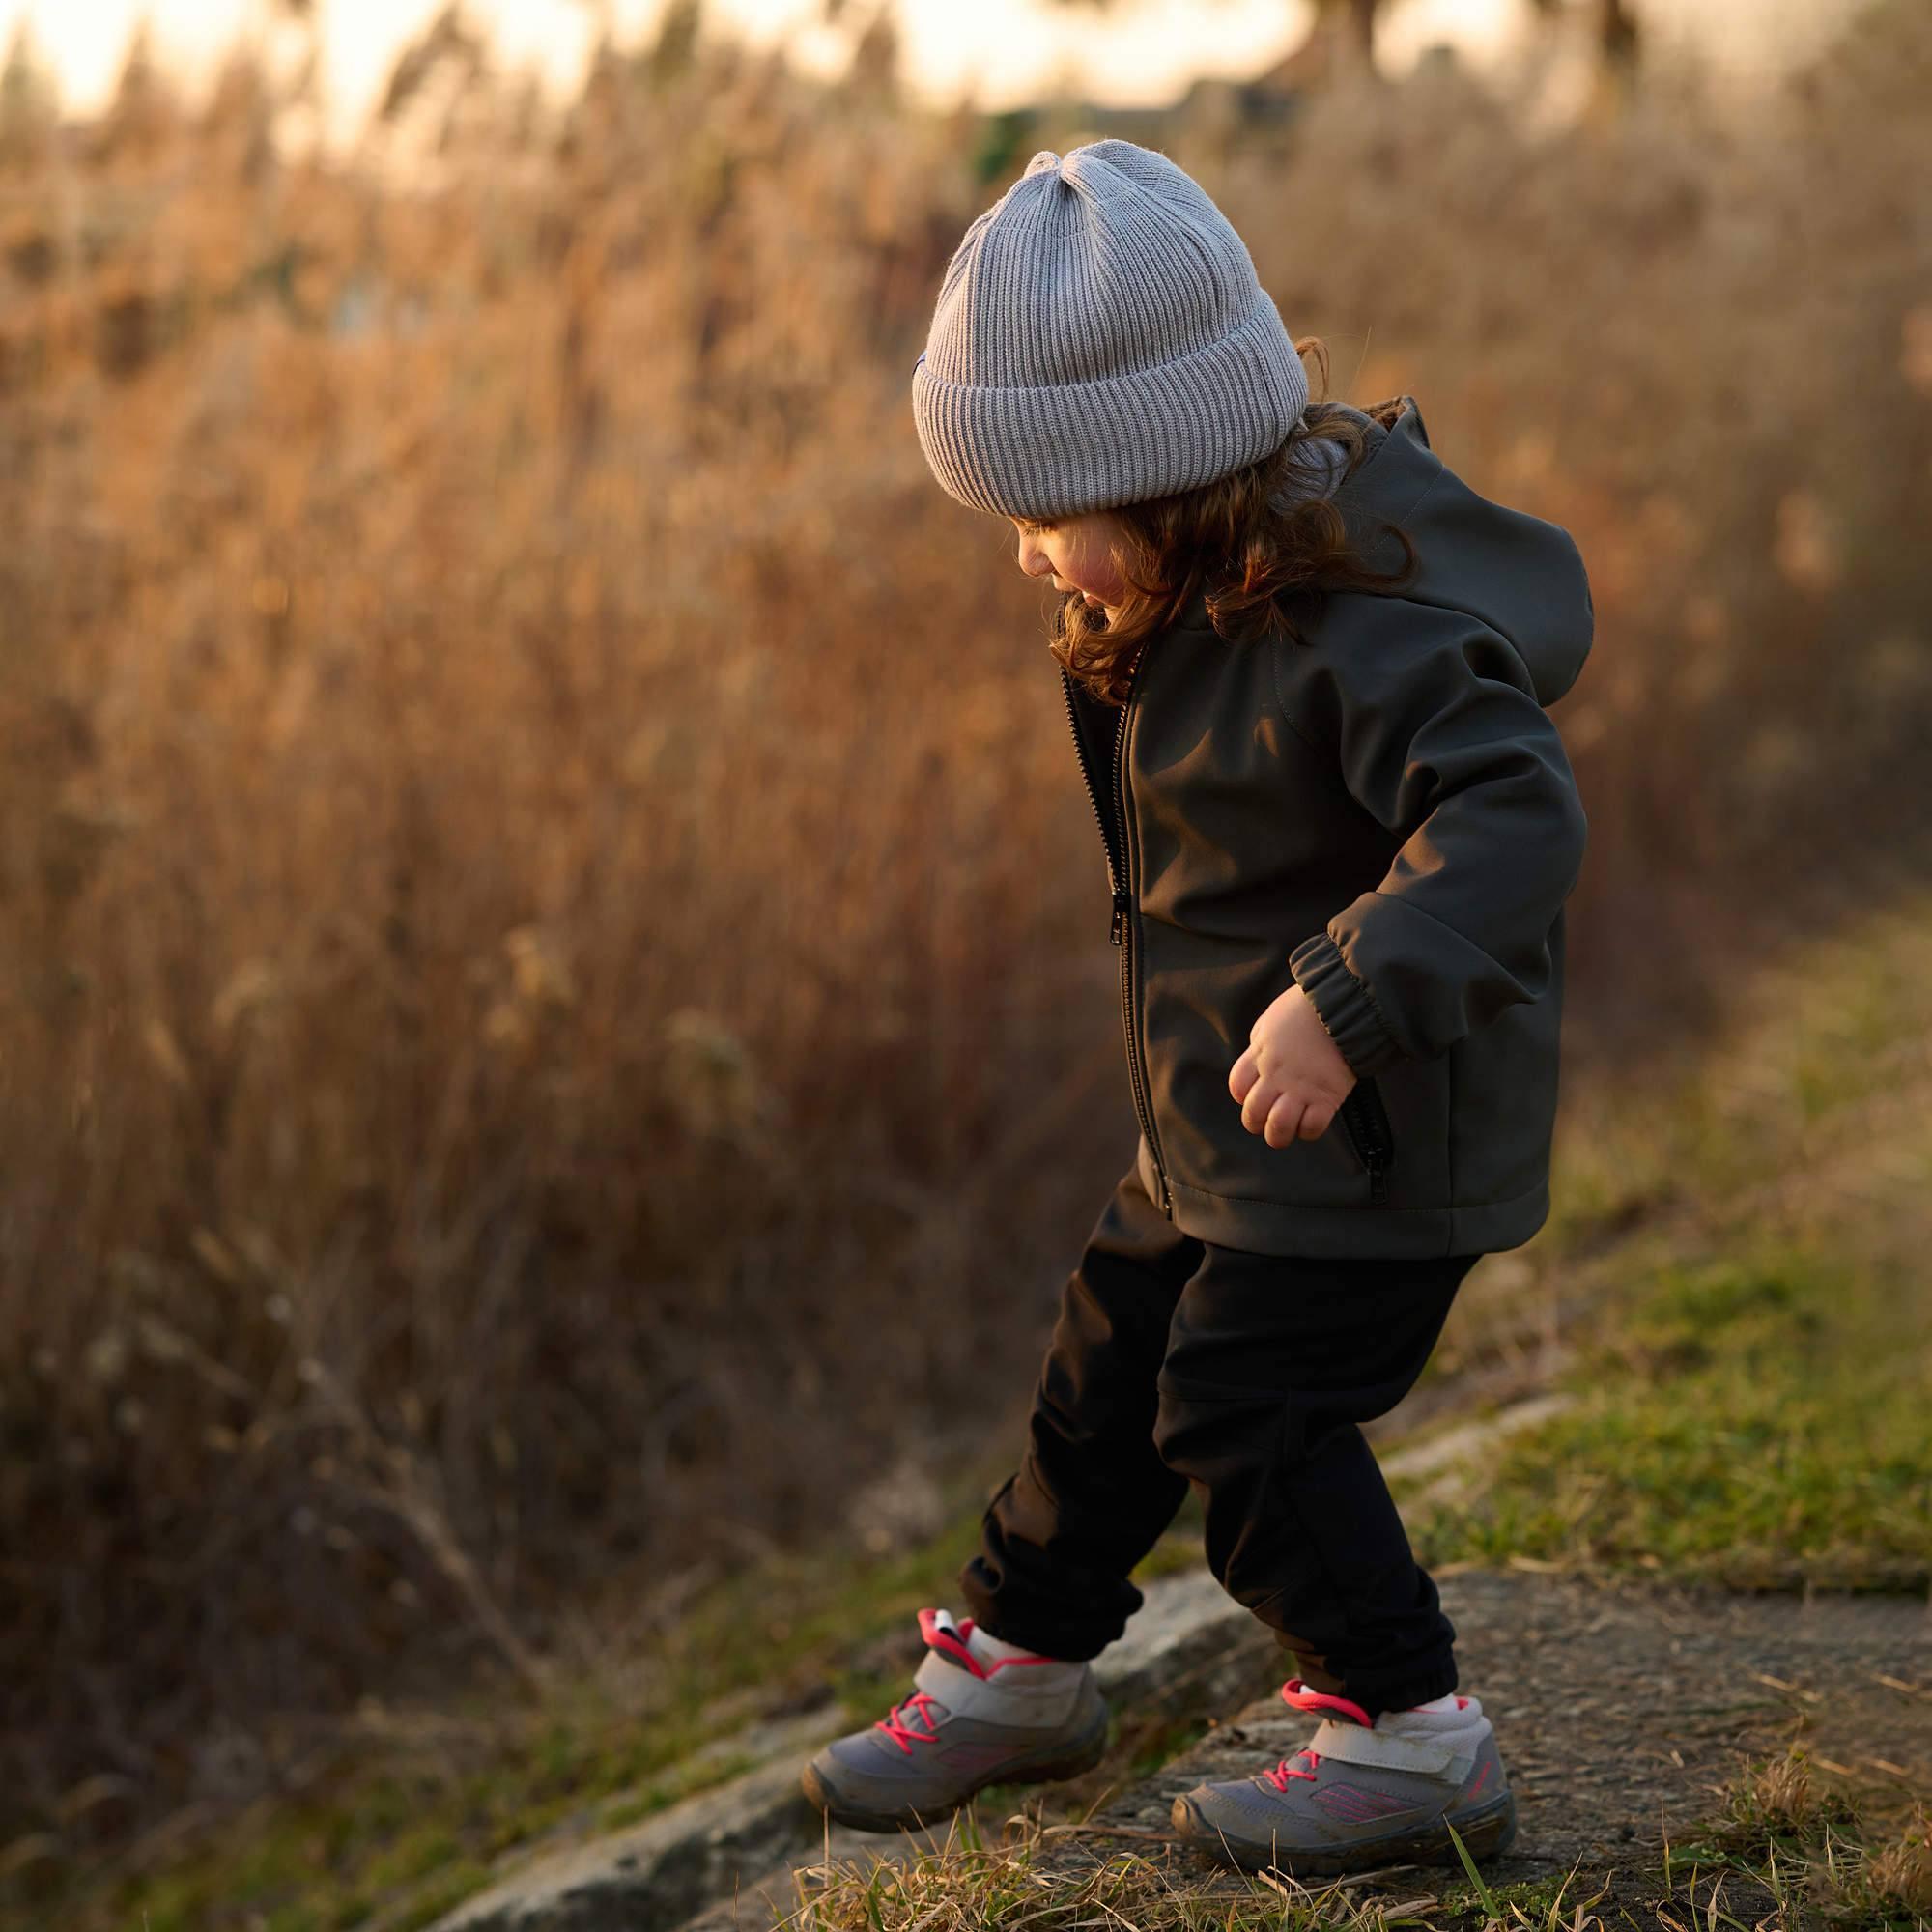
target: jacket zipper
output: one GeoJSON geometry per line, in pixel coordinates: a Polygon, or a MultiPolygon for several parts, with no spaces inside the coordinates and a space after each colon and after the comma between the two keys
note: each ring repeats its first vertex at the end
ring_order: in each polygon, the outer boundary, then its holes
{"type": "Polygon", "coordinates": [[[1377,1206],[1385,1203],[1388,1193],[1388,1174],[1394,1160],[1393,1131],[1378,1089],[1372,1079],[1358,1080],[1338,1111],[1369,1179],[1371,1202],[1377,1206]]]}
{"type": "Polygon", "coordinates": [[[1101,835],[1112,899],[1109,940],[1121,950],[1121,989],[1122,1023],[1137,1121],[1151,1153],[1159,1181],[1161,1212],[1172,1218],[1171,1189],[1154,1129],[1151,1102],[1138,1045],[1132,1001],[1131,886],[1127,817],[1124,745],[1132,697],[1131,671],[1128,698],[1120,708],[1114,749],[1121,864],[1116,865],[1114,844],[1075,712],[1070,674],[1062,668],[1063,688],[1076,753],[1101,835]]]}

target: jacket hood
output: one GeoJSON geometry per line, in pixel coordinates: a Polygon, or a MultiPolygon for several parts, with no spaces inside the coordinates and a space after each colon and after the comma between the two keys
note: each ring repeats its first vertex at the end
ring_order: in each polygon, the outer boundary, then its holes
{"type": "Polygon", "coordinates": [[[1376,569],[1391,569],[1403,561],[1402,546],[1378,524],[1395,524],[1406,533],[1416,552],[1416,575],[1398,596],[1465,611],[1507,639],[1524,662],[1539,703],[1550,706],[1573,687],[1593,643],[1594,612],[1588,577],[1577,545],[1562,526],[1484,498],[1453,472],[1432,449],[1415,398],[1404,395],[1402,413],[1387,430],[1360,411],[1348,411],[1370,427],[1371,445],[1357,469],[1332,493],[1366,558],[1376,569]]]}

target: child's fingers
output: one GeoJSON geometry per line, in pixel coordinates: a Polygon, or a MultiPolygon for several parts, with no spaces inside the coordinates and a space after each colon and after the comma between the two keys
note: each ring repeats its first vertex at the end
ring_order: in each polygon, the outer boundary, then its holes
{"type": "Polygon", "coordinates": [[[1298,1137],[1304,1113],[1303,1103],[1299,1098],[1284,1094],[1271,1107],[1264,1124],[1264,1137],[1269,1146],[1278,1148],[1290,1145],[1298,1137]]]}
{"type": "Polygon", "coordinates": [[[1302,1113],[1299,1129],[1300,1138],[1315,1141],[1327,1132],[1337,1109],[1334,1105],[1321,1101],[1316,1101],[1309,1104],[1302,1113]]]}
{"type": "Polygon", "coordinates": [[[1232,1098],[1238,1104],[1244,1102],[1259,1074],[1259,1069],[1251,1047],[1242,1053],[1230,1070],[1229,1089],[1232,1098]]]}

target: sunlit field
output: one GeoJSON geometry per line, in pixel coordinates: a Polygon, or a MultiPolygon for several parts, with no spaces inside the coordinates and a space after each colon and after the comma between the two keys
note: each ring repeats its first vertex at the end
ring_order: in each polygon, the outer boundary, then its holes
{"type": "MultiPolygon", "coordinates": [[[[18,87],[0,94],[0,1831],[120,1832],[154,1804],[254,1788],[365,1692],[484,1663],[528,1681],[556,1651],[673,1615],[683,1586],[845,1524],[853,1493],[894,1461],[977,1452],[1025,1391],[1053,1293],[1133,1147],[1101,863],[1032,586],[1014,570],[1010,527],[952,504],[924,469],[907,398],[942,270],[964,227],[1063,127],[921,115],[898,99],[885,47],[838,87],[680,36],[604,62],[562,120],[428,55],[395,111],[436,108],[428,172],[279,163],[260,76],[238,67],[206,102],[137,72],[98,126],[56,129],[18,87]]],[[[1598,644],[1560,721],[1583,784],[1592,842],[1571,931],[1574,1081],[1602,1082],[1690,1054],[1753,967],[1918,871],[1932,778],[1932,17],[1895,0],[1742,125],[1662,84],[1563,134],[1534,134],[1455,73],[1336,87],[1272,129],[1204,117],[1163,139],[1236,221],[1292,331],[1327,344],[1333,393],[1359,404],[1413,394],[1436,450],[1486,494],[1567,526],[1591,569],[1598,644]]]]}

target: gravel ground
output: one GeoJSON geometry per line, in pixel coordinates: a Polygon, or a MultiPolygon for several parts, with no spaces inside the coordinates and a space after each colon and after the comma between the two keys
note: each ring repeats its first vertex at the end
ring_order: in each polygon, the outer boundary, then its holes
{"type": "MultiPolygon", "coordinates": [[[[1543,1881],[1581,1867],[1572,1899],[1611,1888],[1595,1910],[1605,1925],[1655,1924],[1664,1840],[1721,1811],[1723,1784],[1746,1758],[1803,1742],[1827,1776],[1820,1783],[1855,1794],[1874,1825],[1901,1817],[1915,1797],[1932,1797],[1932,1603],[1901,1596],[1737,1594],[1665,1586],[1589,1582],[1526,1569],[1436,1572],[1443,1605],[1457,1628],[1461,1690],[1483,1698],[1519,1799],[1519,1834],[1511,1851],[1482,1866],[1491,1885],[1543,1881]]],[[[1243,1704],[1221,1684],[1221,1721],[1197,1704],[1165,1700],[1170,1716],[1213,1721],[1208,1734],[1147,1778],[1121,1791],[1122,1759],[1144,1744],[1151,1712],[1124,1713],[1109,1761],[1082,1780],[1039,1790],[1047,1822],[1088,1818],[1045,1856],[1047,1865],[1076,1868],[1128,1847],[1167,1868],[1176,1887],[1222,1876],[1199,1854],[1172,1842],[1171,1800],[1203,1779],[1232,1778],[1269,1767],[1308,1739],[1313,1722],[1279,1702],[1279,1655],[1269,1643],[1242,1667],[1266,1693],[1243,1704]]],[[[789,1894],[788,1871],[695,1921],[689,1932],[770,1926],[773,1915],[752,1901],[789,1894]]],[[[1410,1867],[1362,1887],[1357,1896],[1439,1894],[1462,1874],[1410,1867]]],[[[828,1848],[839,1860],[906,1854],[916,1838],[837,1833],[828,1848]]],[[[1730,1879],[1726,1908],[1750,1924],[1772,1909],[1748,1885],[1730,1879]]]]}
{"type": "MultiPolygon", "coordinates": [[[[1437,1577],[1444,1606],[1457,1627],[1461,1689],[1483,1699],[1519,1798],[1519,1834],[1512,1850],[1484,1867],[1492,1883],[1539,1879],[1582,1861],[1587,1870],[1659,1862],[1664,1838],[1719,1808],[1719,1788],[1745,1756],[1800,1741],[1881,1820],[1904,1811],[1912,1797],[1932,1795],[1932,1605],[1917,1598],[1820,1595],[1810,1598],[1589,1584],[1550,1575],[1470,1571],[1437,1577]]],[[[1269,1694],[1243,1709],[1151,1777],[1095,1813],[1093,1823],[1164,1831],[1172,1797],[1198,1782],[1261,1771],[1304,1743],[1312,1724],[1269,1694]]]]}

